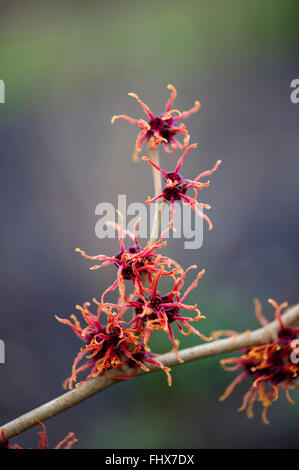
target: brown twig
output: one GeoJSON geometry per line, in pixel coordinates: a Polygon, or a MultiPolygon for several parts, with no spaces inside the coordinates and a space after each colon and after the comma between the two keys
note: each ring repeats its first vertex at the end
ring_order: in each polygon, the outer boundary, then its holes
{"type": "MultiPolygon", "coordinates": [[[[163,211],[165,204],[162,198],[155,203],[155,209],[152,228],[150,236],[150,240],[153,245],[158,239],[162,220],[163,211]]],[[[154,187],[155,197],[162,193],[162,187],[161,174],[157,169],[153,167],[153,171],[154,187]]],[[[150,148],[151,157],[154,163],[159,166],[159,157],[158,152],[156,148],[150,148]]]]}

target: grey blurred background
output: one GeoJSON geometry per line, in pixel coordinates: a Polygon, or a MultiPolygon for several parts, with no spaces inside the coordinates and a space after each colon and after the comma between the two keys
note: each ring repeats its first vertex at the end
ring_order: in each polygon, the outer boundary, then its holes
{"type": "MultiPolygon", "coordinates": [[[[56,322],[54,315],[67,316],[74,312],[74,306],[99,294],[113,281],[113,268],[90,273],[89,264],[73,251],[77,245],[91,253],[115,253],[117,241],[96,239],[94,229],[98,217],[94,212],[97,204],[104,201],[116,204],[118,194],[126,194],[128,202],[143,201],[153,192],[150,171],[144,163],[135,164],[130,160],[137,133],[135,127],[120,121],[111,127],[110,119],[113,114],[125,113],[135,117],[144,117],[138,105],[126,94],[135,91],[159,114],[168,97],[167,84],[172,82],[178,89],[177,108],[188,109],[197,98],[202,102],[202,110],[186,123],[199,148],[185,162],[185,174],[190,177],[211,166],[220,158],[224,163],[213,177],[211,187],[200,194],[202,201],[211,203],[212,233],[205,226],[203,247],[199,251],[184,250],[182,240],[172,241],[166,251],[186,267],[195,262],[208,272],[189,301],[197,303],[208,318],[200,325],[203,332],[224,328],[243,330],[257,326],[253,313],[252,297],[259,296],[270,319],[273,311],[265,304],[268,296],[280,301],[298,302],[298,140],[299,106],[290,102],[290,81],[299,77],[298,48],[298,2],[289,0],[282,2],[261,1],[241,2],[236,0],[140,2],[134,1],[10,1],[0,1],[0,77],[6,83],[6,103],[0,106],[1,189],[1,302],[0,335],[6,346],[6,365],[0,364],[0,422],[4,423],[62,393],[62,381],[69,375],[73,359],[81,345],[68,328],[56,322]]],[[[120,384],[47,422],[49,442],[52,446],[72,429],[79,437],[77,448],[261,448],[298,448],[299,396],[293,408],[283,397],[269,409],[270,426],[262,425],[258,403],[253,421],[237,411],[248,383],[240,386],[226,402],[219,403],[218,398],[235,375],[221,371],[218,357],[181,366],[173,370],[173,387],[169,389],[162,372],[120,384]]],[[[14,440],[22,446],[35,447],[37,428],[14,440]]],[[[177,156],[162,153],[162,166],[171,169],[177,156]]],[[[167,336],[156,340],[161,352],[169,349],[167,336]]],[[[199,343],[196,337],[181,340],[182,347],[199,343]]]]}

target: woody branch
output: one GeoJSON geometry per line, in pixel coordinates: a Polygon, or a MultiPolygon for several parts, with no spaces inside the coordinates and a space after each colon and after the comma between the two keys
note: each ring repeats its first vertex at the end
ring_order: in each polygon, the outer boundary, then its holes
{"type": "MultiPolygon", "coordinates": [[[[74,406],[100,392],[119,382],[119,380],[113,379],[104,375],[105,376],[99,376],[68,392],[54,399],[0,427],[0,429],[4,429],[7,439],[9,439],[29,429],[37,424],[37,420],[44,421],[74,406]]],[[[276,339],[280,327],[276,320],[266,326],[245,334],[241,334],[233,338],[223,339],[181,350],[178,354],[184,362],[188,362],[213,356],[219,355],[260,344],[265,344],[276,339]]],[[[286,327],[291,325],[299,321],[299,303],[294,306],[289,308],[282,317],[283,322],[286,327]]],[[[171,367],[181,364],[177,356],[173,353],[167,353],[157,358],[163,365],[171,367]]],[[[159,370],[154,366],[150,366],[150,373],[159,370]]],[[[137,375],[144,375],[143,371],[139,370],[137,375]]]]}

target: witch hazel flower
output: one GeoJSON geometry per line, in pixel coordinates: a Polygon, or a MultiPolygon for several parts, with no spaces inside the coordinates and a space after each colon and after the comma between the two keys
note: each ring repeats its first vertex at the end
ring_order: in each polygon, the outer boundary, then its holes
{"type": "Polygon", "coordinates": [[[221,160],[218,160],[212,169],[202,172],[193,180],[183,178],[180,172],[184,160],[189,153],[191,149],[197,148],[197,144],[192,144],[187,147],[178,161],[177,165],[173,171],[166,172],[159,167],[156,163],[149,158],[145,156],[142,159],[146,161],[163,175],[166,185],[161,193],[151,199],[150,196],[145,203],[150,204],[160,199],[171,202],[171,213],[170,220],[172,225],[174,216],[175,204],[176,201],[182,201],[183,204],[191,206],[200,217],[207,221],[210,231],[213,226],[211,221],[207,215],[203,213],[201,209],[206,209],[208,210],[212,207],[208,204],[201,203],[197,201],[197,196],[198,190],[202,190],[210,185],[210,181],[202,182],[200,180],[214,173],[222,162],[221,160]],[[194,197],[190,197],[186,193],[188,189],[193,189],[195,193],[194,197]]]}
{"type": "Polygon", "coordinates": [[[114,290],[118,287],[120,292],[120,296],[123,297],[125,292],[124,280],[131,280],[135,284],[136,277],[140,276],[140,273],[144,274],[157,271],[160,268],[174,268],[181,272],[181,268],[175,261],[168,257],[155,253],[168,243],[164,239],[166,232],[171,228],[169,227],[163,232],[158,240],[153,244],[149,243],[144,247],[140,246],[137,236],[137,230],[140,223],[140,219],[137,220],[134,229],[134,233],[124,229],[123,224],[122,215],[117,211],[120,217],[120,225],[113,222],[107,222],[107,225],[111,225],[118,231],[119,237],[120,249],[115,255],[110,257],[102,254],[93,256],[88,255],[86,252],[77,247],[75,251],[79,252],[85,259],[96,261],[101,261],[101,264],[96,264],[89,269],[96,270],[104,266],[113,265],[117,268],[117,274],[116,279],[111,286],[106,289],[102,296],[102,300],[106,294],[114,290]],[[126,235],[132,240],[133,244],[126,248],[124,242],[124,235],[126,235]]]}
{"type": "Polygon", "coordinates": [[[186,275],[190,269],[195,269],[197,265],[192,265],[178,277],[171,275],[174,280],[172,290],[162,295],[158,290],[158,285],[161,277],[165,275],[162,271],[154,274],[148,287],[145,287],[140,283],[134,299],[125,297],[126,303],[121,306],[113,304],[107,304],[122,310],[129,308],[134,309],[134,316],[130,323],[138,331],[143,332],[145,349],[148,349],[148,342],[153,331],[156,330],[163,330],[168,334],[175,353],[180,361],[182,361],[178,354],[178,342],[174,337],[172,325],[176,324],[181,334],[186,335],[193,333],[197,335],[202,339],[208,341],[212,339],[203,335],[190,324],[206,317],[201,314],[196,305],[191,305],[185,304],[185,299],[194,288],[197,287],[199,281],[206,271],[202,270],[197,274],[196,278],[183,294],[181,294],[186,275]],[[195,317],[185,316],[181,313],[182,309],[197,313],[195,317]]]}
{"type": "Polygon", "coordinates": [[[147,141],[151,149],[155,148],[161,144],[162,144],[166,152],[170,153],[176,150],[185,148],[188,144],[190,137],[185,125],[181,121],[187,118],[198,111],[200,107],[200,102],[196,100],[193,107],[187,111],[181,112],[176,109],[171,109],[177,94],[175,87],[170,84],[166,87],[171,91],[170,97],[166,104],[164,111],[160,114],[155,116],[147,105],[141,101],[139,97],[134,93],[129,93],[130,96],[136,99],[141,106],[147,117],[147,121],[140,119],[134,119],[125,115],[119,115],[113,116],[111,120],[112,124],[118,119],[123,119],[140,127],[141,128],[136,141],[135,151],[133,155],[133,160],[138,160],[138,156],[145,141],[147,141]],[[183,134],[184,138],[182,144],[176,138],[178,134],[183,134]]]}
{"type": "MultiPolygon", "coordinates": [[[[54,447],[54,449],[71,449],[76,442],[78,441],[73,432],[70,432],[65,438],[54,447]]],[[[48,442],[45,425],[39,420],[37,418],[36,422],[40,425],[42,429],[39,433],[40,441],[36,449],[48,449],[48,442]]],[[[5,430],[1,428],[0,433],[0,449],[22,449],[22,447],[16,444],[10,444],[6,438],[5,430]]]]}
{"type": "Polygon", "coordinates": [[[71,315],[71,320],[55,317],[58,321],[71,327],[74,332],[84,344],[74,361],[72,368],[72,375],[64,383],[65,388],[72,388],[73,383],[77,381],[77,376],[88,369],[90,371],[85,380],[76,385],[76,387],[96,376],[105,374],[109,376],[112,369],[120,369],[120,374],[114,373],[112,378],[123,379],[133,378],[136,373],[138,367],[147,372],[150,370],[145,365],[143,361],[154,363],[168,374],[170,369],[153,359],[149,353],[142,354],[142,337],[137,330],[123,320],[121,316],[112,312],[111,308],[103,308],[103,305],[95,299],[93,299],[97,307],[97,315],[95,315],[89,310],[90,305],[87,301],[82,307],[78,305],[76,307],[81,313],[87,325],[83,328],[75,315],[71,315]],[[125,365],[131,370],[133,365],[136,366],[131,374],[129,375],[123,371],[125,365]],[[102,323],[101,318],[102,312],[107,316],[105,324],[102,323]],[[84,364],[79,365],[84,358],[88,360],[84,364]]]}
{"type": "MultiPolygon", "coordinates": [[[[263,407],[262,418],[264,423],[268,425],[267,412],[270,405],[279,398],[279,390],[283,389],[289,402],[293,404],[294,402],[289,393],[289,389],[299,389],[298,376],[299,378],[299,365],[292,362],[291,357],[295,347],[294,342],[299,336],[299,327],[295,328],[288,328],[284,326],[281,316],[281,311],[289,305],[285,302],[280,305],[272,299],[269,299],[269,303],[275,308],[275,315],[280,327],[278,334],[278,339],[272,343],[264,345],[253,346],[247,349],[241,350],[242,356],[230,358],[221,361],[222,367],[228,371],[234,371],[241,370],[241,372],[231,384],[227,388],[224,393],[220,398],[220,402],[224,400],[232,393],[236,386],[246,378],[248,378],[253,382],[244,397],[242,405],[238,411],[246,410],[248,418],[253,418],[253,408],[256,401],[260,401],[263,407]]],[[[257,317],[262,326],[266,326],[268,322],[262,313],[260,302],[255,298],[255,309],[257,317]]]]}
{"type": "Polygon", "coordinates": [[[75,359],[72,368],[72,375],[64,383],[64,388],[72,388],[72,384],[77,381],[77,375],[90,368],[91,370],[86,380],[102,374],[112,368],[118,367],[122,366],[131,355],[128,349],[129,346],[138,346],[138,340],[135,330],[126,326],[125,322],[121,320],[119,316],[108,310],[104,311],[99,303],[94,298],[94,302],[98,305],[96,316],[91,312],[89,302],[84,303],[83,306],[77,305],[76,307],[81,313],[87,325],[83,328],[75,315],[71,315],[69,320],[56,317],[58,321],[71,327],[74,332],[85,344],[75,359]],[[105,325],[102,324],[101,317],[103,310],[108,320],[105,325]],[[82,365],[80,364],[85,357],[88,361],[82,365]]]}

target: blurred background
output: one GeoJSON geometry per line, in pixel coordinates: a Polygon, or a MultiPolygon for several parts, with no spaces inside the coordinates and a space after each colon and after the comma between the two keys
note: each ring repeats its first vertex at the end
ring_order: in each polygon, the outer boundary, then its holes
{"type": "MultiPolygon", "coordinates": [[[[298,3],[294,0],[260,2],[177,0],[138,2],[133,0],[108,2],[96,0],[53,2],[2,0],[0,4],[0,78],[6,83],[6,103],[0,106],[1,191],[1,301],[0,334],[6,345],[6,364],[0,364],[0,422],[4,423],[62,393],[62,382],[70,373],[72,362],[81,345],[70,329],[56,322],[54,315],[67,316],[74,312],[74,306],[99,295],[113,280],[113,268],[90,272],[89,264],[73,251],[77,245],[91,254],[103,253],[114,254],[118,246],[117,240],[100,240],[95,236],[96,207],[102,200],[117,205],[117,194],[127,194],[127,202],[144,201],[153,191],[151,172],[144,162],[133,163],[131,159],[137,129],[122,120],[110,126],[111,115],[123,113],[142,118],[140,106],[126,94],[134,90],[159,115],[169,95],[166,85],[170,82],[178,88],[176,107],[187,110],[197,98],[203,103],[200,112],[186,122],[194,141],[201,145],[185,161],[185,175],[192,177],[222,158],[223,164],[212,179],[210,188],[201,193],[201,201],[210,203],[214,229],[210,233],[204,226],[204,244],[198,251],[184,250],[182,239],[170,242],[166,252],[186,267],[194,262],[208,271],[190,298],[208,318],[200,324],[203,333],[223,328],[242,330],[257,327],[251,300],[256,296],[262,300],[266,317],[272,319],[274,310],[266,303],[268,296],[291,304],[298,302],[298,139],[299,107],[290,102],[290,81],[299,77],[298,50],[298,3]]],[[[298,448],[299,396],[292,407],[283,396],[269,410],[270,426],[262,424],[258,403],[253,421],[237,411],[249,383],[244,383],[222,404],[217,399],[236,375],[222,371],[218,357],[179,366],[173,370],[173,387],[169,390],[164,374],[160,372],[118,385],[46,422],[51,447],[69,431],[74,431],[79,439],[78,448],[298,448]]],[[[35,447],[37,428],[13,440],[25,447],[35,447]]],[[[170,170],[178,155],[161,154],[162,166],[170,170]]],[[[168,338],[162,334],[155,342],[160,352],[169,350],[168,338]]],[[[198,344],[197,337],[183,337],[181,347],[198,344]]]]}

